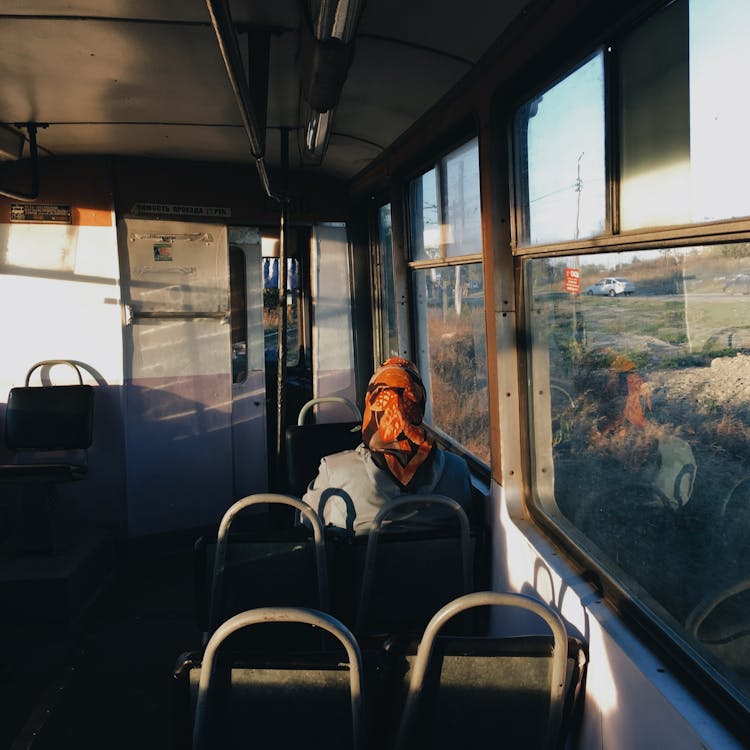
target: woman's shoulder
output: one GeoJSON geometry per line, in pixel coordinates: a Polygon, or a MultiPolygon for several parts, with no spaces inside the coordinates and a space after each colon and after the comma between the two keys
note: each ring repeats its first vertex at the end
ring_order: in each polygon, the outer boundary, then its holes
{"type": "Polygon", "coordinates": [[[360,466],[364,461],[364,456],[361,450],[364,447],[361,445],[354,449],[347,450],[325,456],[320,463],[325,465],[329,473],[349,470],[354,467],[360,466]]]}
{"type": "Polygon", "coordinates": [[[442,469],[435,487],[434,491],[452,497],[462,503],[469,502],[471,495],[471,481],[468,465],[464,458],[448,451],[441,451],[441,457],[442,469]]]}
{"type": "Polygon", "coordinates": [[[456,475],[462,475],[469,476],[469,469],[466,460],[462,457],[451,452],[440,449],[437,449],[442,456],[443,468],[443,474],[450,473],[456,475]]]}

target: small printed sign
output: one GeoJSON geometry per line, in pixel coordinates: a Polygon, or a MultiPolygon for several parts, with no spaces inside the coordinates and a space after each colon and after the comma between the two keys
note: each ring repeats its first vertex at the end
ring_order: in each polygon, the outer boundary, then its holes
{"type": "Polygon", "coordinates": [[[10,209],[10,219],[11,223],[32,223],[55,224],[72,224],[72,213],[70,205],[50,204],[18,203],[12,203],[10,209]]]}
{"type": "Polygon", "coordinates": [[[579,294],[580,292],[580,269],[567,267],[565,268],[564,287],[565,291],[570,293],[579,294]]]}
{"type": "Polygon", "coordinates": [[[142,216],[150,216],[210,219],[221,218],[231,218],[231,209],[227,207],[193,206],[174,204],[144,203],[135,203],[132,208],[132,214],[142,216]]]}
{"type": "Polygon", "coordinates": [[[171,250],[172,246],[172,242],[161,242],[153,244],[153,253],[154,261],[159,262],[172,261],[173,259],[171,250]]]}

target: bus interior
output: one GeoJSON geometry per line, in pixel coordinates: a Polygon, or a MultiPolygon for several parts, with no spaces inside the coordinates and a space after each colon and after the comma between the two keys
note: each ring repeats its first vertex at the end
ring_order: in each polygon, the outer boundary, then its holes
{"type": "Polygon", "coordinates": [[[433,0],[38,0],[0,0],[0,633],[0,747],[12,750],[286,747],[366,749],[538,747],[608,750],[742,748],[750,735],[750,264],[748,102],[742,91],[750,60],[750,6],[743,0],[433,0]],[[323,456],[359,448],[367,383],[380,364],[393,356],[415,363],[427,392],[423,429],[442,451],[462,457],[471,473],[471,503],[408,490],[381,509],[365,535],[332,526],[303,499],[323,456]],[[436,531],[410,525],[427,507],[450,521],[436,531]]]}

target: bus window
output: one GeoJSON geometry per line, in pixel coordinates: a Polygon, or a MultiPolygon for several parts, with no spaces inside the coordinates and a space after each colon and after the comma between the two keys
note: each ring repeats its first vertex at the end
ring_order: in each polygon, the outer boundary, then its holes
{"type": "Polygon", "coordinates": [[[746,188],[750,157],[746,143],[750,105],[745,97],[730,94],[739,73],[750,66],[750,51],[746,43],[746,30],[750,21],[750,5],[740,0],[677,0],[624,38],[620,57],[621,221],[623,229],[706,221],[750,215],[750,204],[746,188]]]}
{"type": "Polygon", "coordinates": [[[611,584],[700,665],[738,702],[750,707],[750,569],[745,552],[750,515],[750,251],[747,220],[729,242],[722,221],[750,216],[750,204],[742,184],[750,165],[745,139],[748,106],[743,97],[725,95],[749,60],[743,34],[750,17],[747,4],[734,0],[676,0],[613,42],[619,61],[611,76],[602,73],[612,56],[597,53],[516,112],[514,135],[516,245],[535,245],[522,251],[529,386],[531,476],[533,503],[600,567],[611,584]],[[562,255],[551,243],[577,240],[579,254],[562,255]],[[583,240],[596,234],[605,251],[594,252],[583,240]],[[604,141],[612,143],[613,164],[605,164],[604,141]],[[605,122],[617,127],[605,133],[604,100],[613,108],[605,122]],[[611,176],[611,190],[603,192],[598,184],[605,174],[611,176]],[[604,92],[609,81],[616,82],[616,91],[604,92]],[[589,173],[591,155],[599,167],[589,173]],[[591,194],[599,208],[591,212],[591,194]]]}
{"type": "Polygon", "coordinates": [[[529,101],[518,110],[514,123],[515,175],[517,189],[518,245],[532,245],[591,237],[601,234],[605,228],[605,200],[604,71],[603,53],[599,52],[553,87],[529,101]]]}
{"type": "Polygon", "coordinates": [[[740,587],[750,573],[745,548],[750,519],[750,243],[733,244],[531,260],[526,267],[532,393],[549,395],[532,401],[533,450],[539,506],[568,529],[620,584],[750,698],[750,586],[740,587]],[[566,270],[574,267],[580,275],[580,295],[565,293],[566,270]],[[631,290],[600,295],[597,282],[605,277],[631,290]]]}
{"type": "Polygon", "coordinates": [[[487,435],[489,429],[481,233],[478,150],[478,141],[473,139],[445,157],[434,167],[412,181],[409,187],[410,231],[412,260],[410,264],[414,292],[417,335],[417,362],[428,392],[426,422],[485,463],[489,465],[490,457],[487,435]]]}

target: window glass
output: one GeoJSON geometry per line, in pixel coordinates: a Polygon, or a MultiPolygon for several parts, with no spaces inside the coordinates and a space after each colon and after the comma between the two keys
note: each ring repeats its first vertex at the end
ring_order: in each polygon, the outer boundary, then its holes
{"type": "Polygon", "coordinates": [[[482,253],[480,201],[480,191],[478,143],[475,139],[448,155],[443,162],[445,177],[444,217],[445,225],[445,257],[482,253]]]}
{"type": "Polygon", "coordinates": [[[750,559],[747,554],[747,537],[750,532],[750,242],[530,260],[525,265],[531,405],[533,477],[536,501],[640,602],[715,669],[719,679],[729,681],[750,700],[750,559]],[[579,280],[580,294],[570,292],[579,280]]]}
{"type": "Polygon", "coordinates": [[[432,169],[410,183],[409,197],[410,207],[411,251],[413,260],[426,260],[439,258],[441,254],[442,230],[439,218],[440,212],[437,169],[432,169]]]}
{"type": "Polygon", "coordinates": [[[517,221],[519,245],[566,241],[595,236],[604,232],[606,221],[605,136],[603,55],[601,51],[550,89],[527,103],[517,112],[514,125],[517,221]]]}
{"type": "Polygon", "coordinates": [[[411,247],[412,259],[416,261],[447,258],[482,253],[481,234],[480,195],[478,140],[473,139],[444,158],[438,167],[434,168],[412,181],[410,187],[411,247]]]}
{"type": "Polygon", "coordinates": [[[621,152],[621,227],[626,229],[722,219],[750,215],[750,202],[745,185],[750,163],[750,151],[746,146],[750,101],[738,92],[739,77],[750,65],[750,53],[746,31],[750,24],[750,3],[740,0],[678,0],[627,36],[622,45],[620,70],[621,152]]]}
{"type": "MultiPolygon", "coordinates": [[[[278,328],[280,319],[279,300],[279,259],[274,257],[265,257],[263,261],[264,341],[267,360],[276,360],[278,356],[278,328]]],[[[297,366],[300,358],[300,323],[301,293],[299,281],[300,264],[298,259],[287,258],[287,291],[286,295],[287,309],[287,366],[297,366]]]]}
{"type": "MultiPolygon", "coordinates": [[[[346,224],[321,224],[313,227],[311,242],[311,266],[314,270],[312,281],[312,351],[313,397],[337,396],[346,398],[353,402],[357,401],[355,371],[351,252],[346,224]]],[[[325,416],[319,414],[317,421],[351,419],[351,412],[342,405],[331,404],[325,410],[325,416]]]]}
{"type": "Polygon", "coordinates": [[[378,244],[380,261],[381,301],[383,319],[383,347],[385,354],[382,359],[386,359],[391,356],[397,356],[399,352],[393,268],[393,252],[391,216],[391,207],[389,203],[378,208],[378,244]]]}
{"type": "Polygon", "coordinates": [[[416,270],[414,274],[419,347],[417,363],[428,391],[428,400],[425,418],[427,422],[456,441],[482,461],[489,464],[489,427],[482,263],[416,270]]]}
{"type": "Polygon", "coordinates": [[[247,283],[245,257],[243,250],[236,246],[229,246],[230,297],[231,347],[231,360],[233,383],[243,382],[247,379],[248,361],[247,304],[247,283]]]}

